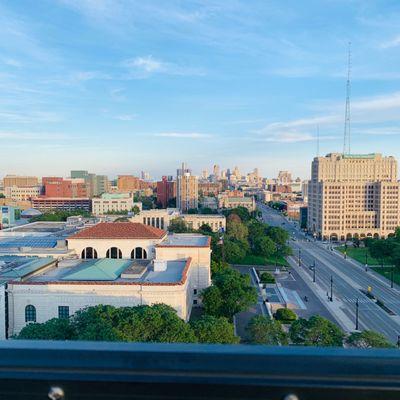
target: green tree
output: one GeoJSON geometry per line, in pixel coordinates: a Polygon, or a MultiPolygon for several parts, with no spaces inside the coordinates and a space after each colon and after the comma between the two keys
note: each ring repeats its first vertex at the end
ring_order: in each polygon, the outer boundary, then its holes
{"type": "Polygon", "coordinates": [[[231,214],[230,214],[226,217],[227,223],[231,222],[242,223],[242,221],[240,217],[239,216],[239,215],[233,213],[231,214]]]}
{"type": "Polygon", "coordinates": [[[285,245],[288,239],[289,239],[289,235],[287,231],[279,227],[268,226],[266,230],[266,234],[279,246],[285,245]]]}
{"type": "Polygon", "coordinates": [[[297,318],[297,316],[292,310],[284,308],[280,308],[278,309],[277,309],[275,314],[275,318],[283,323],[290,323],[296,320],[297,318]]]}
{"type": "Polygon", "coordinates": [[[247,243],[244,244],[233,240],[225,239],[223,243],[224,248],[220,251],[224,251],[225,257],[226,260],[231,263],[235,263],[239,262],[245,257],[246,253],[246,247],[247,243]]]}
{"type": "Polygon", "coordinates": [[[270,237],[266,236],[262,236],[257,238],[256,238],[254,242],[254,250],[257,255],[260,255],[269,258],[273,256],[276,252],[276,246],[274,242],[270,237]]]}
{"type": "Polygon", "coordinates": [[[248,325],[247,329],[249,333],[251,343],[255,344],[278,345],[284,345],[288,344],[288,336],[285,331],[284,331],[280,322],[266,317],[261,315],[257,315],[251,319],[248,325]]]}
{"type": "Polygon", "coordinates": [[[93,341],[161,342],[174,343],[182,343],[197,342],[197,339],[190,325],[178,317],[174,309],[164,304],[156,304],[152,306],[142,306],[117,308],[109,305],[99,305],[81,310],[68,319],[54,319],[42,324],[31,324],[24,328],[17,338],[22,339],[84,340],[93,341]]]}
{"type": "Polygon", "coordinates": [[[352,333],[346,340],[347,345],[351,347],[362,348],[393,348],[394,346],[387,340],[385,336],[379,333],[368,330],[364,330],[366,331],[352,333]]]}
{"type": "Polygon", "coordinates": [[[247,225],[248,229],[248,237],[250,244],[251,248],[254,249],[256,240],[264,236],[265,234],[266,228],[266,224],[260,222],[255,219],[253,219],[249,221],[247,225]]]}
{"type": "Polygon", "coordinates": [[[77,336],[76,332],[74,328],[71,324],[69,319],[65,319],[53,318],[44,323],[32,323],[27,325],[21,330],[19,334],[16,338],[19,339],[42,340],[76,340],[77,336]]]}
{"type": "Polygon", "coordinates": [[[206,314],[214,316],[220,316],[222,312],[222,304],[224,300],[221,293],[220,289],[216,286],[211,286],[204,290],[203,290],[201,295],[203,302],[203,307],[206,314]]]}
{"type": "Polygon", "coordinates": [[[251,284],[249,275],[241,275],[238,271],[228,268],[214,275],[213,280],[213,286],[204,290],[202,295],[203,299],[203,303],[206,313],[212,315],[225,317],[231,320],[236,313],[246,310],[257,301],[257,293],[255,289],[251,284]]]}
{"type": "Polygon", "coordinates": [[[271,273],[267,272],[262,272],[260,275],[260,282],[263,283],[275,283],[275,278],[271,273]]]}
{"type": "Polygon", "coordinates": [[[303,319],[299,319],[293,322],[290,328],[290,335],[291,341],[295,344],[310,346],[342,346],[344,335],[340,328],[328,320],[320,316],[316,315],[309,318],[309,320],[303,319]]]}
{"type": "Polygon", "coordinates": [[[206,224],[202,224],[199,229],[199,232],[205,234],[211,234],[213,232],[212,229],[209,224],[205,223],[206,224]]]}
{"type": "Polygon", "coordinates": [[[232,221],[228,221],[227,224],[227,234],[228,238],[234,239],[238,241],[247,242],[248,238],[248,230],[247,226],[242,223],[240,223],[232,221]]]}
{"type": "Polygon", "coordinates": [[[136,205],[134,206],[133,207],[131,211],[135,214],[133,215],[136,215],[140,213],[140,210],[138,206],[136,205]]]}
{"type": "Polygon", "coordinates": [[[228,344],[235,344],[239,343],[240,339],[234,334],[234,328],[233,324],[223,317],[217,317],[210,315],[205,315],[198,320],[192,323],[192,328],[197,338],[200,343],[228,344]]]}
{"type": "Polygon", "coordinates": [[[5,197],[4,193],[0,193],[0,198],[5,198],[5,197]]]}
{"type": "Polygon", "coordinates": [[[175,310],[169,306],[164,304],[156,304],[152,306],[125,307],[118,309],[116,317],[116,326],[121,335],[122,339],[126,341],[145,342],[187,343],[196,342],[197,340],[189,324],[178,317],[175,310]]]}
{"type": "Polygon", "coordinates": [[[186,223],[182,218],[178,217],[177,218],[173,218],[170,222],[168,229],[170,232],[181,233],[185,233],[189,232],[189,229],[186,223]]]}
{"type": "Polygon", "coordinates": [[[251,216],[247,208],[240,206],[230,210],[229,214],[235,214],[239,216],[243,222],[245,221],[249,221],[251,218],[251,216]]]}
{"type": "Polygon", "coordinates": [[[228,263],[221,260],[219,261],[215,260],[211,260],[211,274],[213,275],[216,273],[223,271],[224,269],[229,268],[229,264],[228,263]]]}
{"type": "Polygon", "coordinates": [[[190,214],[198,214],[198,209],[196,208],[191,208],[189,209],[188,209],[187,213],[190,214]]]}
{"type": "Polygon", "coordinates": [[[205,207],[201,209],[201,214],[209,215],[210,214],[215,214],[215,211],[213,210],[209,207],[205,207]]]}

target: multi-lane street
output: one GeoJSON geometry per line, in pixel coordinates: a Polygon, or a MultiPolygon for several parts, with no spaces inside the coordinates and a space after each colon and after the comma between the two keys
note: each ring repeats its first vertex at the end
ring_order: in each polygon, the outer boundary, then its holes
{"type": "Polygon", "coordinates": [[[356,314],[357,310],[356,303],[358,298],[359,330],[369,329],[383,333],[395,344],[400,334],[400,292],[397,287],[391,288],[389,282],[370,271],[366,272],[364,268],[353,261],[344,259],[342,255],[329,249],[326,245],[306,238],[300,230],[279,213],[266,206],[259,204],[259,208],[262,212],[264,221],[271,225],[280,226],[289,231],[291,237],[290,244],[293,250],[292,263],[302,277],[316,293],[343,328],[348,331],[356,330],[356,314]],[[372,294],[396,315],[391,315],[365,294],[369,287],[372,294]],[[311,267],[316,264],[315,273],[315,283],[313,282],[314,272],[311,267]],[[330,300],[331,288],[331,278],[332,280],[332,301],[330,300]]]}

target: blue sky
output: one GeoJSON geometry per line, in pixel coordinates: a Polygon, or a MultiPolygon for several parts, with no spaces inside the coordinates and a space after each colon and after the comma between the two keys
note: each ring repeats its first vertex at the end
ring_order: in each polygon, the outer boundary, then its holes
{"type": "Polygon", "coordinates": [[[259,167],[264,176],[272,177],[281,169],[290,169],[294,174],[305,178],[309,175],[310,161],[316,153],[316,131],[320,129],[320,154],[342,150],[346,75],[347,43],[352,41],[352,152],[380,152],[400,157],[400,1],[338,0],[271,1],[263,0],[146,0],[3,0],[0,6],[0,176],[9,173],[54,174],[67,175],[70,169],[86,169],[111,176],[148,170],[154,176],[174,173],[181,161],[187,161],[196,173],[217,163],[226,168],[236,165],[243,171],[259,167]]]}

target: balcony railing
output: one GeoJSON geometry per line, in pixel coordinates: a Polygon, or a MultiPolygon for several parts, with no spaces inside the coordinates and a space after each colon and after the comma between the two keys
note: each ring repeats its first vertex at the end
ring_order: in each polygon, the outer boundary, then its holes
{"type": "Polygon", "coordinates": [[[194,345],[164,344],[140,344],[87,342],[3,341],[0,345],[0,399],[131,399],[289,399],[293,400],[334,399],[378,399],[382,400],[400,398],[400,352],[396,350],[365,350],[289,347],[194,345]]]}

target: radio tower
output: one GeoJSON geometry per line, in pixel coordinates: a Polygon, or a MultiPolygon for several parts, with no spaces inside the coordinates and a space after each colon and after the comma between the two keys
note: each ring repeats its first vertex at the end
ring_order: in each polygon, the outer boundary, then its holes
{"type": "Polygon", "coordinates": [[[344,137],[343,150],[343,154],[350,154],[351,142],[351,128],[350,124],[351,120],[350,107],[350,103],[351,85],[350,81],[351,65],[351,42],[349,42],[348,47],[348,71],[347,75],[346,96],[345,116],[344,137]]]}

